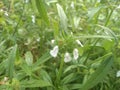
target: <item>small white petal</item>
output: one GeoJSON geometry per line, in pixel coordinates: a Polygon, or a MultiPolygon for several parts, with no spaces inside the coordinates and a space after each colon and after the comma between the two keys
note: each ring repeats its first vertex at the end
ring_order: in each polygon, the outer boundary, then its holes
{"type": "Polygon", "coordinates": [[[120,77],[120,71],[117,71],[116,77],[120,77]]]}
{"type": "Polygon", "coordinates": [[[5,14],[7,16],[9,16],[7,12],[5,11],[4,15],[5,14]]]}
{"type": "Polygon", "coordinates": [[[58,52],[59,50],[58,46],[56,46],[52,49],[54,50],[50,50],[50,55],[53,57],[57,57],[58,52]]]}
{"type": "Polygon", "coordinates": [[[3,12],[3,9],[0,9],[0,12],[3,12]]]}
{"type": "Polygon", "coordinates": [[[35,40],[38,42],[40,42],[40,37],[35,40]]]}
{"type": "Polygon", "coordinates": [[[66,63],[71,61],[71,57],[69,53],[67,52],[66,51],[64,58],[64,62],[66,63]]]}
{"type": "Polygon", "coordinates": [[[35,16],[33,15],[30,17],[32,18],[32,22],[35,23],[35,16]]]}
{"type": "Polygon", "coordinates": [[[30,0],[25,0],[25,3],[28,3],[29,1],[30,0]]]}
{"type": "Polygon", "coordinates": [[[78,49],[76,47],[73,51],[73,56],[75,60],[77,60],[79,56],[78,49]]]}
{"type": "Polygon", "coordinates": [[[70,32],[71,35],[73,35],[73,32],[70,32]]]}
{"type": "Polygon", "coordinates": [[[54,44],[55,40],[53,40],[55,39],[51,40],[51,43],[54,44]]]}
{"type": "Polygon", "coordinates": [[[78,40],[76,40],[77,44],[81,46],[82,47],[83,47],[82,43],[78,40]]]}
{"type": "Polygon", "coordinates": [[[32,41],[32,39],[30,38],[28,38],[26,43],[25,44],[25,45],[29,45],[32,41]]]}
{"type": "Polygon", "coordinates": [[[101,0],[96,0],[100,3],[101,0]]]}
{"type": "Polygon", "coordinates": [[[4,77],[4,81],[5,83],[8,79],[8,77],[4,77]]]}
{"type": "Polygon", "coordinates": [[[117,9],[120,9],[120,5],[118,5],[117,9]]]}
{"type": "Polygon", "coordinates": [[[71,8],[75,9],[74,8],[74,2],[71,2],[71,6],[70,4],[71,8]]]}

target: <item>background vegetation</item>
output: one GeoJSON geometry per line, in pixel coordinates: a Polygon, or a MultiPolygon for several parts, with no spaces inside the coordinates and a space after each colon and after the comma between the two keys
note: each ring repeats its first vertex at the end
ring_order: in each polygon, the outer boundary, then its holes
{"type": "Polygon", "coordinates": [[[119,90],[120,88],[120,52],[120,5],[120,0],[1,0],[0,3],[0,90],[119,90]]]}

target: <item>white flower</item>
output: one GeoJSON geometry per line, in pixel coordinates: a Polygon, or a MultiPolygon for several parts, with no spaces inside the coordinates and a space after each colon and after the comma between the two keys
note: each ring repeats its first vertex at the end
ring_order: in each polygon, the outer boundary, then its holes
{"type": "Polygon", "coordinates": [[[5,83],[8,79],[8,77],[4,77],[4,81],[5,83]]]}
{"type": "Polygon", "coordinates": [[[30,17],[32,18],[32,22],[35,23],[35,16],[33,15],[30,17]]]}
{"type": "Polygon", "coordinates": [[[117,9],[120,9],[120,5],[118,5],[117,9]]]}
{"type": "Polygon", "coordinates": [[[79,56],[79,53],[77,48],[76,47],[73,51],[73,56],[75,60],[77,60],[79,56]]]}
{"type": "Polygon", "coordinates": [[[100,3],[101,0],[96,0],[100,3]]]}
{"type": "Polygon", "coordinates": [[[51,40],[51,43],[54,44],[55,40],[53,40],[55,39],[51,40]]]}
{"type": "Polygon", "coordinates": [[[35,40],[38,42],[40,42],[40,37],[35,40]]]}
{"type": "Polygon", "coordinates": [[[7,11],[5,11],[4,15],[9,16],[7,11]]]}
{"type": "Polygon", "coordinates": [[[71,8],[75,9],[74,8],[74,2],[71,2],[71,6],[70,4],[71,8]]]}
{"type": "Polygon", "coordinates": [[[25,0],[25,3],[28,3],[29,1],[30,0],[25,0]]]}
{"type": "Polygon", "coordinates": [[[0,9],[0,12],[3,12],[3,9],[0,9]]]}
{"type": "Polygon", "coordinates": [[[66,51],[64,58],[64,62],[66,63],[71,61],[71,57],[69,53],[67,52],[66,51]]]}
{"type": "Polygon", "coordinates": [[[118,71],[117,72],[116,77],[120,77],[120,70],[118,71]]]}
{"type": "Polygon", "coordinates": [[[57,45],[52,49],[54,50],[50,50],[50,55],[53,57],[57,57],[57,56],[59,49],[57,45]]]}
{"type": "Polygon", "coordinates": [[[32,39],[30,38],[28,38],[26,43],[25,44],[25,45],[29,45],[32,41],[32,39]]]}
{"type": "Polygon", "coordinates": [[[76,40],[77,44],[81,46],[82,47],[83,47],[82,43],[78,40],[76,40]]]}
{"type": "Polygon", "coordinates": [[[73,35],[73,32],[70,32],[71,35],[73,35]]]}

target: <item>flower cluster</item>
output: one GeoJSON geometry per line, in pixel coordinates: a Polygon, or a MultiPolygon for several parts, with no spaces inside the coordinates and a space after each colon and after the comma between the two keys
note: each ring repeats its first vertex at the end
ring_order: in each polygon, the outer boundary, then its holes
{"type": "MultiPolygon", "coordinates": [[[[79,57],[79,53],[77,48],[76,47],[73,51],[73,60],[77,60],[79,57]]],[[[69,53],[67,52],[66,51],[64,58],[64,62],[66,62],[66,63],[71,61],[72,59],[69,53]]]]}
{"type": "MultiPolygon", "coordinates": [[[[59,47],[57,45],[51,50],[50,51],[50,55],[55,58],[55,56],[56,58],[59,50],[59,47]]],[[[70,53],[66,52],[64,56],[64,62],[66,63],[71,61],[72,60],[72,56],[71,58],[70,53]]],[[[73,51],[73,60],[77,60],[79,57],[79,53],[77,48],[76,47],[73,51]]]]}

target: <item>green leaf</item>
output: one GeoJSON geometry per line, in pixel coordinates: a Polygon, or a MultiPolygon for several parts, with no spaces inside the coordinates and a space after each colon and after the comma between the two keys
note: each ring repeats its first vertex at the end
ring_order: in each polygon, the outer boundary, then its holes
{"type": "Polygon", "coordinates": [[[94,7],[88,10],[88,15],[89,19],[92,19],[101,9],[102,8],[104,7],[102,6],[100,7],[94,7]]]}
{"type": "Polygon", "coordinates": [[[95,72],[91,75],[90,76],[86,82],[84,83],[83,84],[82,89],[80,90],[87,90],[93,87],[103,80],[104,78],[108,73],[113,63],[114,58],[113,57],[112,55],[108,57],[102,62],[101,63],[101,64],[95,72]]]}
{"type": "Polygon", "coordinates": [[[31,66],[33,63],[33,56],[31,52],[29,51],[25,53],[25,60],[28,66],[31,66]]]}
{"type": "Polygon", "coordinates": [[[59,35],[59,23],[55,20],[53,18],[52,22],[52,26],[54,30],[54,38],[57,39],[59,35]]]}
{"type": "Polygon", "coordinates": [[[118,39],[116,35],[112,30],[107,27],[100,25],[96,25],[102,28],[103,30],[104,28],[104,30],[109,36],[113,37],[117,45],[118,42],[118,39]]]}
{"type": "Polygon", "coordinates": [[[41,80],[31,80],[27,81],[21,81],[20,85],[22,86],[20,87],[24,87],[28,88],[29,86],[29,88],[38,87],[45,87],[52,86],[49,82],[41,80]]]}
{"type": "Polygon", "coordinates": [[[44,81],[46,81],[52,84],[52,82],[51,78],[47,72],[45,70],[41,69],[40,71],[40,75],[44,81]]]}
{"type": "Polygon", "coordinates": [[[38,10],[36,6],[36,1],[35,0],[31,0],[32,7],[35,13],[38,14],[38,10]]]}
{"type": "MultiPolygon", "coordinates": [[[[82,88],[82,84],[78,84],[78,83],[75,84],[75,83],[74,84],[70,84],[68,86],[70,90],[75,89],[75,90],[79,90],[78,88],[82,88]]],[[[80,89],[80,90],[82,90],[80,89]]]]}
{"type": "Polygon", "coordinates": [[[67,67],[64,71],[64,73],[68,72],[69,71],[79,67],[82,68],[87,68],[87,67],[81,64],[77,64],[79,65],[72,65],[67,67]]]}
{"type": "Polygon", "coordinates": [[[0,75],[4,72],[5,68],[6,60],[0,63],[0,75]]]}
{"type": "Polygon", "coordinates": [[[49,24],[49,19],[47,14],[47,10],[46,9],[44,0],[36,0],[36,6],[38,10],[40,15],[44,21],[45,21],[48,26],[49,24]]]}
{"type": "Polygon", "coordinates": [[[0,85],[0,90],[6,90],[7,89],[7,85],[0,85]]]}
{"type": "Polygon", "coordinates": [[[58,2],[58,0],[46,0],[46,2],[48,5],[58,2]]]}
{"type": "MultiPolygon", "coordinates": [[[[92,38],[90,39],[96,38],[109,39],[114,39],[114,37],[113,36],[101,35],[89,35],[91,34],[87,35],[84,35],[86,34],[74,37],[75,39],[79,39],[83,38],[81,39],[88,38],[92,38]]],[[[120,35],[115,35],[116,38],[120,37],[120,35]]]]}
{"type": "Polygon", "coordinates": [[[7,64],[7,71],[6,69],[7,73],[7,74],[10,79],[11,80],[12,80],[14,71],[14,64],[16,57],[17,45],[15,45],[10,53],[8,57],[8,60],[6,64],[7,64]]]}
{"type": "Polygon", "coordinates": [[[56,4],[57,6],[58,14],[60,19],[60,23],[63,30],[66,32],[67,28],[67,17],[62,7],[60,6],[62,5],[56,4]]]}
{"type": "Polygon", "coordinates": [[[72,73],[70,74],[65,77],[64,78],[62,81],[63,84],[66,84],[71,82],[75,79],[76,75],[75,73],[72,73]]]}
{"type": "Polygon", "coordinates": [[[51,58],[52,58],[50,54],[49,53],[49,52],[46,53],[42,55],[44,56],[40,57],[40,59],[39,59],[35,62],[34,66],[40,66],[38,65],[42,64],[51,58]]]}
{"type": "Polygon", "coordinates": [[[32,67],[27,66],[29,65],[23,64],[22,63],[21,67],[24,72],[28,75],[31,76],[32,72],[32,67]]]}

